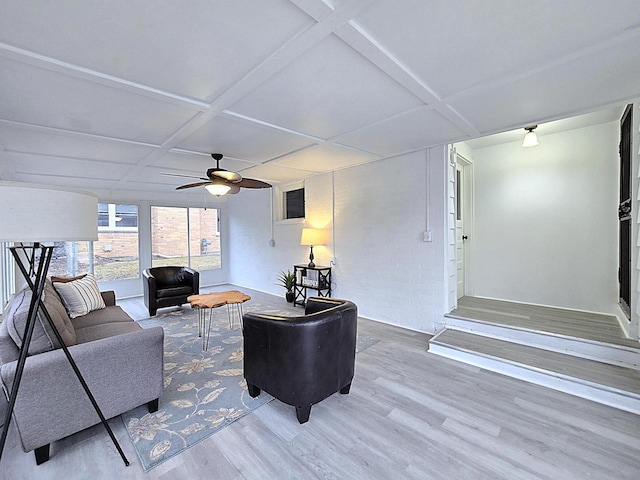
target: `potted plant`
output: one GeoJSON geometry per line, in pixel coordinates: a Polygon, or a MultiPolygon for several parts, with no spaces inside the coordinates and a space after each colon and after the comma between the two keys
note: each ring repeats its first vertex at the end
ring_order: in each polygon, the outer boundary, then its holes
{"type": "Polygon", "coordinates": [[[285,299],[290,303],[294,301],[294,293],[293,291],[295,282],[295,275],[289,270],[285,271],[281,271],[278,277],[278,284],[286,289],[285,299]]]}

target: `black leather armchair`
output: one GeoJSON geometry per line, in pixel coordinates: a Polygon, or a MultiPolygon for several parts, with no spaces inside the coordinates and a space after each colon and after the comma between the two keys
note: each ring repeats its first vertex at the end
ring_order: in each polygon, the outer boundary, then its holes
{"type": "Polygon", "coordinates": [[[312,405],[339,391],[343,394],[348,394],[354,374],[357,328],[357,306],[350,301],[328,298],[312,297],[307,300],[304,316],[288,317],[247,313],[243,314],[244,360],[244,374],[250,395],[255,398],[263,390],[283,402],[295,406],[298,420],[301,424],[308,421],[312,405]]]}
{"type": "Polygon", "coordinates": [[[199,272],[187,267],[171,266],[150,268],[143,271],[144,300],[149,312],[150,316],[154,316],[159,308],[182,305],[187,302],[187,296],[199,294],[199,272]]]}

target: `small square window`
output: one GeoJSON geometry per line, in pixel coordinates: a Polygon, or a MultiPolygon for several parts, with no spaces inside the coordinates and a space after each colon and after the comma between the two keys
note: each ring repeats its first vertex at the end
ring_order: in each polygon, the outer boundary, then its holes
{"type": "Polygon", "coordinates": [[[284,193],[285,200],[284,217],[286,219],[301,218],[305,218],[305,211],[304,188],[293,190],[291,190],[284,193]]]}

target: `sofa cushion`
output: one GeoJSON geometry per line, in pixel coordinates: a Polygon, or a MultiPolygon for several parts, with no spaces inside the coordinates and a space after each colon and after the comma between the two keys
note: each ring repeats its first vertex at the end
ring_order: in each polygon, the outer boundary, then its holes
{"type": "MultiPolygon", "coordinates": [[[[75,330],[60,297],[55,290],[51,282],[45,282],[44,291],[46,296],[43,302],[64,342],[66,346],[76,345],[75,330]]],[[[44,317],[42,317],[48,332],[50,332],[50,336],[53,340],[54,348],[61,348],[59,344],[44,317]]]]}
{"type": "Polygon", "coordinates": [[[107,308],[95,310],[83,316],[74,318],[71,321],[76,331],[80,329],[106,323],[128,322],[132,322],[131,318],[120,306],[108,306],[107,308]]]}
{"type": "Polygon", "coordinates": [[[142,330],[142,328],[136,322],[132,320],[128,322],[114,322],[98,324],[77,329],[76,333],[78,342],[78,344],[81,344],[114,336],[142,330]]]}
{"type": "MultiPolygon", "coordinates": [[[[31,289],[27,287],[15,294],[9,303],[5,319],[7,331],[17,347],[21,347],[24,331],[28,318],[29,307],[32,295],[31,289]]],[[[75,330],[59,298],[48,280],[45,284],[42,300],[53,322],[66,345],[74,345],[76,341],[75,330]]],[[[39,308],[28,353],[32,355],[55,349],[61,346],[55,337],[52,330],[41,309],[39,308]]]]}
{"type": "Polygon", "coordinates": [[[60,296],[71,318],[75,318],[79,316],[84,315],[94,310],[105,308],[105,304],[94,276],[88,273],[84,278],[80,278],[69,282],[57,282],[53,284],[56,290],[60,296]]]}
{"type": "Polygon", "coordinates": [[[188,286],[177,286],[175,287],[163,288],[157,290],[157,298],[166,298],[187,295],[193,294],[193,289],[188,286]]]}

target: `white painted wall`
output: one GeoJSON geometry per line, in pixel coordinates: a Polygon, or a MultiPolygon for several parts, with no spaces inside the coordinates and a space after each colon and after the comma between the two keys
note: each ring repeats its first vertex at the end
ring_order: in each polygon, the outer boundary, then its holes
{"type": "Polygon", "coordinates": [[[473,242],[474,254],[475,295],[516,301],[611,313],[617,313],[618,286],[617,277],[618,227],[617,223],[618,183],[618,148],[619,128],[616,121],[541,137],[539,146],[527,149],[521,147],[520,142],[505,144],[474,150],[474,203],[475,225],[473,242]]]}
{"type": "Polygon", "coordinates": [[[422,151],[313,177],[305,181],[306,207],[306,222],[276,222],[274,229],[275,248],[267,246],[271,233],[269,191],[248,191],[229,199],[230,281],[236,284],[284,296],[284,290],[275,285],[277,272],[308,261],[309,248],[299,245],[302,226],[327,227],[331,241],[325,247],[314,247],[315,264],[327,265],[335,253],[337,262],[333,270],[334,288],[333,296],[346,298],[356,303],[362,316],[420,331],[433,332],[435,322],[441,323],[445,307],[445,252],[445,183],[446,147],[430,148],[430,181],[428,189],[426,177],[427,151],[422,151]],[[430,224],[434,241],[430,243],[422,241],[427,219],[427,198],[429,198],[430,224]],[[335,217],[335,231],[331,228],[335,217]]]}

